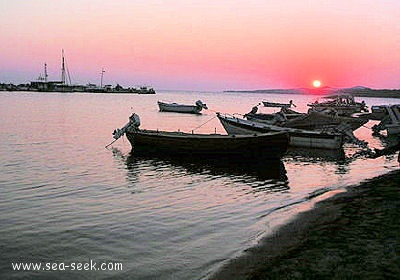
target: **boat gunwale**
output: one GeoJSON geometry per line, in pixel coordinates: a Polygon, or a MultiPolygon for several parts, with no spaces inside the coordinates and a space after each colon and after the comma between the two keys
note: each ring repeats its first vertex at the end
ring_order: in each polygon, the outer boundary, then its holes
{"type": "Polygon", "coordinates": [[[140,129],[133,132],[126,132],[132,134],[140,134],[144,135],[161,137],[176,138],[183,138],[190,139],[188,138],[199,139],[224,139],[239,138],[239,139],[260,137],[263,138],[269,136],[269,137],[274,136],[278,136],[282,134],[289,134],[285,131],[274,131],[261,133],[247,134],[237,134],[239,135],[233,134],[205,134],[191,133],[176,131],[164,131],[156,130],[140,129]]]}
{"type": "Polygon", "coordinates": [[[159,106],[160,105],[170,107],[185,107],[196,108],[199,106],[195,105],[190,105],[175,103],[166,103],[161,101],[157,101],[159,106]]]}
{"type": "Polygon", "coordinates": [[[311,136],[315,136],[315,138],[324,138],[326,139],[338,137],[342,137],[341,133],[331,133],[315,131],[299,129],[296,128],[282,127],[271,125],[264,123],[258,123],[254,121],[244,120],[236,118],[223,116],[218,116],[219,119],[228,122],[228,124],[234,123],[236,125],[243,128],[258,130],[260,132],[267,130],[271,130],[272,133],[274,129],[281,130],[278,132],[287,132],[290,136],[307,137],[311,136]]]}

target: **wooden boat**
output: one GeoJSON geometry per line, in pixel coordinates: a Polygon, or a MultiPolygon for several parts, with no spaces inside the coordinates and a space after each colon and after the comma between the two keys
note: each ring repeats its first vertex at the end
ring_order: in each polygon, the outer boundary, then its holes
{"type": "Polygon", "coordinates": [[[293,106],[296,107],[293,103],[292,99],[291,101],[290,99],[289,103],[280,103],[274,102],[262,101],[262,102],[265,108],[266,107],[272,107],[289,108],[293,106]]]}
{"type": "Polygon", "coordinates": [[[184,113],[199,114],[202,109],[208,109],[206,104],[205,104],[200,100],[199,100],[195,102],[195,105],[186,105],[175,103],[168,103],[160,101],[158,101],[158,104],[160,112],[171,112],[184,113]]]}
{"type": "MultiPolygon", "coordinates": [[[[281,125],[289,119],[296,118],[304,114],[292,110],[285,106],[280,106],[276,105],[278,106],[266,106],[269,107],[279,107],[282,109],[278,112],[274,113],[258,113],[258,106],[254,106],[249,113],[245,114],[244,117],[249,120],[270,123],[268,124],[281,125]]],[[[277,103],[273,103],[275,104],[286,105],[285,104],[277,103]]],[[[293,104],[291,100],[291,103],[287,105],[293,104]]]]}
{"type": "Polygon", "coordinates": [[[145,130],[139,129],[140,120],[137,114],[131,114],[129,121],[123,128],[115,130],[113,133],[114,138],[117,139],[125,134],[130,142],[134,150],[144,150],[147,152],[164,153],[176,156],[184,156],[221,155],[238,156],[242,157],[262,155],[271,159],[277,159],[282,157],[287,150],[289,138],[286,132],[253,133],[246,135],[231,135],[209,134],[197,134],[178,132],[170,132],[154,130],[145,130]]]}
{"type": "Polygon", "coordinates": [[[310,107],[310,110],[321,112],[327,110],[332,110],[339,115],[345,116],[349,116],[355,113],[368,112],[368,109],[364,101],[360,102],[355,102],[354,96],[346,94],[341,94],[337,95],[334,95],[323,97],[329,100],[319,103],[318,101],[306,105],[310,107]]]}
{"type": "Polygon", "coordinates": [[[291,118],[286,121],[283,126],[286,127],[303,129],[310,130],[320,130],[328,127],[332,127],[337,126],[343,124],[348,124],[352,131],[356,130],[368,122],[368,120],[362,118],[349,116],[341,116],[334,114],[323,113],[323,112],[310,111],[306,114],[302,114],[295,118],[291,118]]]}
{"type": "Polygon", "coordinates": [[[329,114],[326,112],[319,112],[311,110],[307,113],[300,113],[285,107],[282,108],[279,112],[270,114],[261,113],[257,113],[258,107],[253,107],[251,111],[243,116],[248,120],[260,122],[278,126],[310,130],[320,130],[329,127],[337,126],[341,124],[349,124],[353,131],[357,129],[369,121],[364,118],[353,117],[349,116],[339,116],[336,114],[329,114]]]}
{"type": "Polygon", "coordinates": [[[365,116],[369,119],[375,120],[379,120],[380,123],[372,127],[373,132],[376,134],[383,130],[386,130],[388,136],[396,135],[400,135],[400,104],[393,105],[380,105],[371,107],[372,112],[365,116]]]}
{"type": "Polygon", "coordinates": [[[234,135],[243,134],[263,133],[272,132],[287,132],[289,135],[289,145],[295,147],[310,148],[333,149],[339,149],[343,146],[344,138],[341,133],[331,133],[298,129],[285,127],[276,126],[265,123],[251,121],[234,117],[224,116],[218,113],[216,114],[222,125],[228,134],[236,134],[234,135]]]}

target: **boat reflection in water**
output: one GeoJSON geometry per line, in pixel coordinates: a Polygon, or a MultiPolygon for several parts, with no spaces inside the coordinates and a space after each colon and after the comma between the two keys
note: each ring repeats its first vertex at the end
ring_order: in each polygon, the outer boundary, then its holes
{"type": "MultiPolygon", "coordinates": [[[[235,181],[244,183],[256,188],[259,191],[263,190],[274,191],[280,191],[289,189],[288,184],[288,179],[286,175],[286,170],[283,162],[277,159],[273,160],[263,157],[249,157],[243,158],[229,156],[201,157],[192,158],[174,157],[170,155],[151,154],[132,150],[128,156],[123,157],[130,174],[138,174],[144,167],[152,166],[156,170],[160,169],[164,170],[168,169],[173,170],[183,170],[188,175],[202,175],[206,176],[208,180],[225,177],[235,181]]],[[[121,153],[116,149],[114,149],[114,154],[121,158],[121,153]]],[[[160,174],[160,181],[162,179],[160,174]]]]}
{"type": "Polygon", "coordinates": [[[299,184],[298,180],[303,180],[310,181],[310,178],[316,174],[325,178],[332,178],[335,176],[326,171],[328,170],[332,171],[332,174],[349,174],[351,162],[357,158],[349,157],[348,153],[343,148],[334,150],[330,149],[316,149],[296,148],[290,147],[287,152],[284,161],[288,169],[290,178],[295,178],[295,180],[291,180],[291,184],[299,184]]]}
{"type": "Polygon", "coordinates": [[[323,161],[332,162],[343,163],[346,159],[345,152],[343,148],[339,149],[311,149],[303,148],[289,147],[285,157],[288,158],[299,161],[310,162],[319,162],[323,161]]]}

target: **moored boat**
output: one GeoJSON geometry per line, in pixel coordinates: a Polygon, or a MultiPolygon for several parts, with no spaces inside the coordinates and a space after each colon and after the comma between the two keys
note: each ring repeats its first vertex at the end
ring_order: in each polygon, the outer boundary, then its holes
{"type": "Polygon", "coordinates": [[[372,112],[364,117],[374,120],[378,120],[381,122],[378,124],[373,126],[372,129],[374,133],[378,133],[383,130],[386,130],[388,136],[396,135],[400,135],[400,104],[396,104],[392,105],[378,105],[371,108],[372,112]]]}
{"type": "Polygon", "coordinates": [[[266,107],[276,107],[285,108],[296,107],[293,103],[292,99],[291,101],[290,99],[289,103],[279,103],[275,102],[263,101],[262,102],[265,108],[266,107]]]}
{"type": "Polygon", "coordinates": [[[310,110],[321,112],[327,110],[332,110],[339,115],[345,116],[349,116],[355,113],[368,112],[368,109],[364,101],[360,102],[355,102],[354,96],[347,94],[337,94],[339,95],[326,96],[327,101],[319,103],[318,101],[306,105],[310,107],[310,110]]]}
{"type": "Polygon", "coordinates": [[[279,112],[273,113],[258,113],[258,106],[254,106],[250,112],[244,115],[245,119],[252,120],[260,122],[265,122],[270,124],[279,125],[283,125],[287,120],[299,117],[300,116],[305,115],[303,114],[292,110],[287,107],[283,106],[279,112]]]}
{"type": "Polygon", "coordinates": [[[130,142],[134,151],[138,149],[144,151],[151,153],[166,154],[177,156],[186,156],[223,155],[245,157],[262,155],[271,159],[277,159],[282,157],[286,151],[288,146],[288,136],[286,132],[253,133],[249,135],[200,134],[139,129],[140,123],[139,115],[133,114],[129,117],[129,121],[123,128],[115,130],[113,134],[114,138],[117,139],[125,134],[130,142]]]}
{"type": "Polygon", "coordinates": [[[344,138],[341,133],[330,133],[319,131],[314,131],[299,129],[276,126],[265,123],[256,122],[229,116],[224,116],[218,113],[217,112],[217,117],[228,134],[249,134],[256,133],[279,132],[287,132],[289,135],[289,146],[308,148],[335,149],[339,149],[343,146],[344,138]]]}
{"type": "Polygon", "coordinates": [[[195,102],[195,105],[187,105],[175,103],[170,103],[159,101],[158,100],[158,104],[160,112],[168,112],[185,113],[198,114],[200,113],[202,109],[208,109],[207,105],[205,104],[200,100],[199,100],[195,102]]]}
{"type": "Polygon", "coordinates": [[[353,131],[357,129],[369,121],[367,119],[363,118],[348,116],[340,116],[336,114],[331,114],[327,112],[319,112],[311,110],[307,113],[300,113],[285,107],[284,107],[278,112],[269,114],[263,113],[257,113],[258,107],[254,106],[250,112],[244,115],[247,120],[285,127],[309,130],[321,130],[343,124],[348,124],[353,131]]]}
{"type": "Polygon", "coordinates": [[[286,127],[303,129],[310,130],[314,130],[323,129],[327,127],[337,126],[343,124],[348,124],[353,131],[359,128],[368,122],[366,119],[357,117],[347,116],[341,116],[334,114],[323,113],[323,112],[310,111],[306,114],[302,114],[295,118],[291,118],[286,121],[283,126],[286,127]]]}

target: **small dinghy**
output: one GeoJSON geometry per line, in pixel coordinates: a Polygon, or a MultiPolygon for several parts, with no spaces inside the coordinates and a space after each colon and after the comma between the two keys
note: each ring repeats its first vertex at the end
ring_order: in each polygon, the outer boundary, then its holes
{"type": "Polygon", "coordinates": [[[167,102],[158,101],[158,104],[160,112],[170,112],[183,113],[200,114],[201,110],[204,109],[208,109],[207,105],[205,104],[200,100],[199,100],[195,102],[195,105],[186,105],[175,103],[165,103],[167,102]]]}

